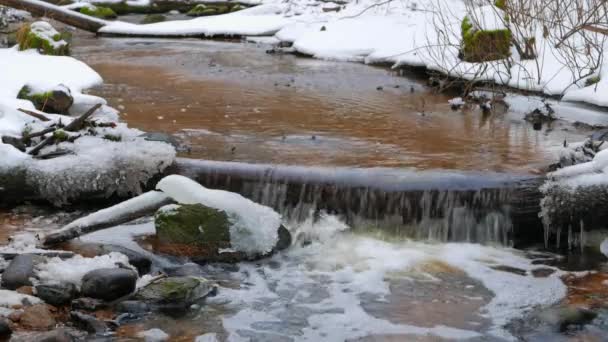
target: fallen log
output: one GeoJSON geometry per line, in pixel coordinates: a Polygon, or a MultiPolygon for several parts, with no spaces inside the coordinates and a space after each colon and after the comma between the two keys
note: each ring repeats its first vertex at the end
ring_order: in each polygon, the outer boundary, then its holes
{"type": "Polygon", "coordinates": [[[0,5],[8,6],[13,8],[27,11],[36,16],[45,17],[53,19],[89,32],[97,33],[100,28],[108,24],[106,21],[89,16],[54,5],[43,1],[35,0],[0,0],[0,5]]]}
{"type": "Polygon", "coordinates": [[[41,246],[49,246],[58,244],[78,237],[85,234],[126,223],[141,217],[153,214],[161,207],[176,202],[163,193],[158,191],[151,191],[111,207],[101,210],[77,220],[57,230],[43,235],[38,236],[41,246]]]}

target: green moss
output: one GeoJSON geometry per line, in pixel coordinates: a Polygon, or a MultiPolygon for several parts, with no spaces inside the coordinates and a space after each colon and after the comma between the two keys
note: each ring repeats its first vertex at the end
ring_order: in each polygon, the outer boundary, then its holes
{"type": "MultiPolygon", "coordinates": [[[[20,51],[31,49],[36,49],[41,53],[47,55],[69,55],[69,46],[67,43],[63,44],[52,44],[49,40],[42,37],[32,31],[29,24],[25,24],[17,32],[16,36],[20,51]]],[[[61,35],[56,35],[51,38],[55,42],[61,42],[61,35]]]]}
{"type": "Polygon", "coordinates": [[[242,10],[248,8],[240,4],[236,4],[230,7],[230,12],[234,12],[242,10]]]}
{"type": "Polygon", "coordinates": [[[139,23],[144,24],[148,24],[162,22],[166,20],[166,18],[164,15],[160,14],[149,14],[144,17],[144,19],[139,23]]]}
{"type": "Polygon", "coordinates": [[[160,211],[156,214],[155,219],[156,234],[159,240],[168,243],[176,243],[203,246],[211,244],[218,244],[229,243],[230,239],[229,228],[230,226],[228,218],[225,212],[214,209],[198,204],[184,205],[177,208],[173,211],[160,211]]]}
{"type": "Polygon", "coordinates": [[[32,93],[32,89],[27,85],[22,87],[17,96],[18,99],[28,100],[32,102],[36,108],[40,109],[44,107],[49,98],[51,98],[53,95],[52,91],[45,92],[41,93],[32,93]]]}
{"type": "Polygon", "coordinates": [[[66,141],[69,139],[69,135],[63,130],[59,129],[60,130],[55,130],[53,133],[53,137],[56,143],[57,142],[61,142],[66,141]]]}
{"type": "Polygon", "coordinates": [[[503,9],[501,10],[506,10],[506,8],[507,0],[495,0],[494,5],[498,8],[503,9]]]}
{"type": "Polygon", "coordinates": [[[588,87],[598,83],[601,79],[601,77],[599,76],[594,76],[587,78],[585,81],[585,86],[588,87]]]}
{"type": "Polygon", "coordinates": [[[99,6],[94,6],[96,7],[83,7],[80,9],[80,13],[83,14],[99,18],[106,19],[113,19],[117,17],[117,14],[111,8],[99,6]]]}
{"type": "Polygon", "coordinates": [[[201,16],[212,15],[216,14],[216,10],[204,4],[198,4],[186,13],[188,16],[192,16],[196,17],[201,16]]]}
{"type": "Polygon", "coordinates": [[[106,134],[103,137],[103,139],[116,142],[120,142],[122,139],[122,137],[120,135],[106,134]]]}
{"type": "Polygon", "coordinates": [[[511,33],[509,29],[487,30],[475,30],[468,17],[465,17],[461,23],[462,37],[462,56],[464,61],[471,62],[480,62],[504,59],[510,57],[511,37],[511,33]]]}

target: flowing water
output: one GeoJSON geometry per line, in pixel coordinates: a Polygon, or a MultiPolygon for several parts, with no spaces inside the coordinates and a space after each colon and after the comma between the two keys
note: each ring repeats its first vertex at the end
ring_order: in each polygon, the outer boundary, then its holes
{"type": "MultiPolygon", "coordinates": [[[[105,97],[131,127],[174,134],[189,146],[182,156],[207,160],[312,166],[295,170],[304,176],[297,181],[268,172],[248,179],[225,171],[243,164],[224,165],[196,180],[208,186],[236,191],[281,212],[296,241],[291,248],[264,261],[229,266],[185,264],[184,260],[159,255],[139,237],[154,233],[153,223],[148,221],[98,232],[81,238],[85,241],[120,244],[149,254],[157,269],[174,274],[196,274],[210,278],[221,284],[219,294],[181,318],[156,314],[117,329],[117,336],[126,340],[142,330],[158,327],[170,334],[172,341],[192,341],[196,336],[214,332],[221,341],[496,341],[515,338],[536,341],[576,340],[601,342],[606,332],[599,323],[570,335],[562,334],[551,321],[532,320],[517,329],[512,322],[566,300],[568,289],[561,279],[560,255],[512,249],[513,210],[519,197],[503,185],[531,177],[529,171],[553,163],[555,147],[564,141],[579,141],[586,133],[559,121],[539,132],[521,120],[521,113],[497,110],[486,115],[474,107],[461,112],[451,111],[447,102],[451,96],[436,94],[415,77],[382,68],[265,53],[266,47],[251,43],[184,40],[94,38],[77,32],[72,51],[101,74],[106,84],[91,93],[105,97]]],[[[35,231],[54,229],[80,213],[46,214],[20,209],[0,216],[2,226],[35,231]]],[[[219,164],[207,163],[209,170],[219,164]]]]}

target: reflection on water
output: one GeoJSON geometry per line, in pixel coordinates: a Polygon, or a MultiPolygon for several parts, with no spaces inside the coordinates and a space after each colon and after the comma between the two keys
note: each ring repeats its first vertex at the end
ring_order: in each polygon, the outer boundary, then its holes
{"type": "Polygon", "coordinates": [[[384,69],[357,64],[328,62],[290,56],[265,55],[263,47],[250,44],[188,40],[96,39],[82,37],[75,44],[75,55],[88,63],[102,75],[106,84],[93,92],[107,98],[111,104],[122,112],[121,117],[132,126],[151,131],[164,131],[176,134],[191,145],[191,157],[206,159],[310,165],[373,166],[491,170],[496,171],[525,171],[554,161],[553,149],[565,140],[571,141],[580,140],[582,135],[564,130],[558,123],[543,132],[535,131],[517,115],[510,113],[494,113],[485,115],[475,108],[462,112],[451,111],[447,102],[450,96],[435,94],[415,80],[398,76],[384,69]]]}

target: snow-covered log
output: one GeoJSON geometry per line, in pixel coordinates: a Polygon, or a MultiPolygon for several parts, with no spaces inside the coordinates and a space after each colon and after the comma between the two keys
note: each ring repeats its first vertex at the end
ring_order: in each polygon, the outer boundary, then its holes
{"type": "Polygon", "coordinates": [[[172,199],[163,193],[158,191],[151,191],[106,209],[101,210],[77,220],[56,231],[47,234],[40,237],[41,244],[45,246],[53,245],[70,240],[85,234],[95,231],[129,222],[141,217],[153,214],[161,207],[170,204],[175,203],[172,199]]]}
{"type": "Polygon", "coordinates": [[[0,0],[0,5],[8,6],[13,8],[27,11],[36,16],[47,17],[68,24],[86,31],[96,33],[99,29],[107,24],[106,21],[72,11],[63,8],[43,1],[33,0],[0,0]]]}

